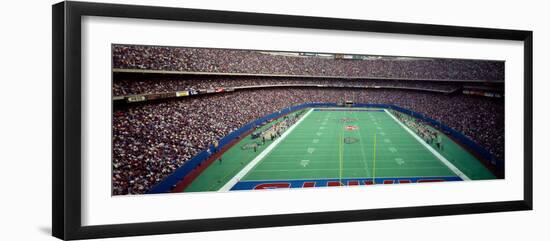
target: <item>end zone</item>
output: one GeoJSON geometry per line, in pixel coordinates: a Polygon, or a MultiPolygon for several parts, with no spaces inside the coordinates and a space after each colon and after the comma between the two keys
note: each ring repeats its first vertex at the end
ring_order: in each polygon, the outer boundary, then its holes
{"type": "Polygon", "coordinates": [[[287,180],[270,180],[248,181],[241,181],[234,185],[230,190],[261,190],[270,189],[293,188],[329,187],[338,186],[357,186],[379,184],[396,184],[415,183],[436,182],[463,181],[459,176],[437,176],[435,177],[388,177],[366,178],[320,179],[287,180]]]}

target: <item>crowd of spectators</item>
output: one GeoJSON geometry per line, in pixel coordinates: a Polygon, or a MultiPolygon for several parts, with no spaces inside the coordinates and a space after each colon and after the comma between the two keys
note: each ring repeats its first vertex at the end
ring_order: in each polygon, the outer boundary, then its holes
{"type": "Polygon", "coordinates": [[[359,86],[364,87],[405,88],[412,88],[443,92],[450,92],[460,88],[461,84],[459,83],[435,81],[420,81],[398,80],[359,80],[353,79],[347,80],[343,80],[308,78],[291,78],[257,77],[201,77],[191,78],[172,79],[116,79],[113,83],[113,96],[120,96],[172,92],[194,89],[194,90],[203,89],[214,89],[230,87],[257,86],[270,86],[275,85],[279,86],[288,85],[321,85],[341,87],[355,87],[359,86]]]}
{"type": "Polygon", "coordinates": [[[429,144],[433,144],[435,139],[436,141],[438,137],[438,134],[436,130],[432,128],[430,128],[429,124],[423,121],[418,119],[411,116],[406,115],[405,113],[401,113],[397,111],[391,111],[393,115],[408,127],[412,129],[419,137],[429,144]]]}
{"type": "Polygon", "coordinates": [[[314,88],[292,87],[294,88],[268,88],[252,89],[209,95],[202,95],[159,102],[147,102],[122,106],[115,106],[113,117],[113,171],[112,175],[113,195],[134,194],[144,193],[188,160],[214,142],[251,121],[289,106],[312,102],[339,102],[350,101],[361,103],[393,104],[425,114],[466,135],[488,150],[499,159],[504,159],[504,105],[502,100],[456,94],[444,94],[409,90],[314,88]]]}
{"type": "Polygon", "coordinates": [[[313,76],[324,77],[328,76],[374,78],[421,79],[454,80],[504,80],[504,62],[500,61],[473,60],[430,58],[412,58],[372,56],[358,60],[327,58],[308,56],[293,56],[277,54],[263,51],[197,48],[150,46],[135,45],[112,45],[113,69],[133,69],[190,72],[240,73],[255,74],[313,76]]]}
{"type": "MultiPolygon", "coordinates": [[[[113,121],[113,166],[112,171],[113,195],[136,194],[144,193],[194,156],[221,138],[251,121],[289,106],[312,102],[345,102],[392,104],[424,114],[464,134],[488,150],[498,159],[504,160],[504,104],[502,99],[469,96],[458,93],[444,94],[434,92],[409,90],[416,89],[451,92],[462,86],[457,82],[437,82],[424,80],[479,80],[489,82],[502,82],[504,78],[504,62],[498,61],[370,56],[354,56],[361,58],[355,60],[336,58],[336,55],[317,56],[302,56],[261,51],[126,45],[112,45],[112,61],[114,69],[175,71],[179,72],[224,73],[262,75],[282,75],[287,77],[261,76],[249,77],[193,75],[167,78],[123,78],[115,74],[112,91],[114,96],[171,92],[185,90],[212,89],[236,87],[237,91],[167,100],[114,106],[113,121]],[[308,88],[295,85],[324,85],[334,87],[387,87],[383,88],[308,88]],[[238,89],[242,87],[274,85],[270,88],[238,89]]],[[[429,128],[418,128],[426,138],[433,138],[429,128]]]]}

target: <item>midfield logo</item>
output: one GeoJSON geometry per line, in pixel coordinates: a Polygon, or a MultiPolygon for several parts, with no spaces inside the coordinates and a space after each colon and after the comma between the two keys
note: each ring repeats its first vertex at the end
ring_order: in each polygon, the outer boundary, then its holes
{"type": "Polygon", "coordinates": [[[347,144],[351,144],[359,142],[359,139],[358,138],[350,137],[345,137],[344,139],[344,143],[347,144]]]}
{"type": "Polygon", "coordinates": [[[354,131],[358,130],[358,126],[350,125],[346,126],[345,125],[345,129],[349,131],[354,131]]]}

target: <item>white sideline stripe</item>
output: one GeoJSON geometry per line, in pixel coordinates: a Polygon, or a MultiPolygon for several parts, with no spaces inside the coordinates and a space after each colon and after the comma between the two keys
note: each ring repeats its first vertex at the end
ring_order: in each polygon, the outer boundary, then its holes
{"type": "Polygon", "coordinates": [[[247,174],[273,149],[299,124],[314,110],[312,108],[295,123],[277,139],[250,162],[238,173],[223,186],[217,191],[222,192],[228,191],[247,174]]]}
{"type": "MultiPolygon", "coordinates": [[[[301,172],[322,171],[332,171],[341,170],[338,168],[320,168],[316,169],[280,169],[258,170],[254,171],[257,172],[268,173],[271,172],[301,172]]],[[[377,170],[414,170],[436,169],[442,169],[447,170],[447,167],[439,165],[431,167],[406,167],[408,168],[400,167],[393,167],[377,168],[377,170]]],[[[364,167],[347,167],[346,170],[364,170],[364,167]]],[[[334,178],[338,179],[338,176],[334,178]]],[[[399,178],[401,177],[397,177],[395,178],[399,178]]]]}
{"type": "Polygon", "coordinates": [[[462,172],[455,166],[439,153],[433,149],[430,145],[426,144],[418,135],[401,122],[392,114],[386,109],[384,109],[385,112],[410,134],[419,142],[425,147],[436,157],[452,171],[463,180],[471,180],[469,177],[462,172]]]}
{"type": "MultiPolygon", "coordinates": [[[[260,179],[256,180],[245,180],[241,182],[269,182],[278,181],[281,179],[271,179],[267,180],[260,179]]],[[[402,176],[398,177],[392,176],[389,176],[385,177],[376,177],[378,180],[378,178],[382,179],[387,178],[397,178],[401,179],[412,178],[418,178],[418,176],[402,176]]],[[[368,179],[372,180],[372,177],[342,177],[342,179],[368,179]]],[[[452,178],[456,176],[424,176],[421,178],[445,178],[447,177],[452,178]]],[[[315,180],[329,180],[340,179],[337,177],[335,178],[315,178],[315,180]]],[[[290,179],[285,178],[284,181],[305,180],[307,180],[302,178],[290,179]]]]}

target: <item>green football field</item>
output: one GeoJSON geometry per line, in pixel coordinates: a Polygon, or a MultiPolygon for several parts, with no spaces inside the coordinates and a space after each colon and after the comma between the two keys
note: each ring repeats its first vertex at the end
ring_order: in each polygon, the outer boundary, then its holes
{"type": "MultiPolygon", "coordinates": [[[[209,191],[247,190],[275,188],[297,188],[310,187],[404,183],[493,179],[494,175],[472,155],[452,140],[444,135],[442,149],[437,148],[435,143],[429,144],[416,135],[415,131],[399,121],[389,110],[360,108],[314,108],[289,114],[298,117],[298,121],[287,129],[281,136],[257,146],[256,150],[249,147],[262,142],[248,135],[222,154],[222,158],[213,162],[192,182],[183,190],[186,192],[209,191]]],[[[260,131],[266,129],[283,118],[261,127],[260,131]]]]}

